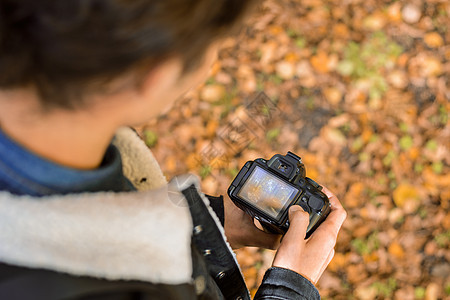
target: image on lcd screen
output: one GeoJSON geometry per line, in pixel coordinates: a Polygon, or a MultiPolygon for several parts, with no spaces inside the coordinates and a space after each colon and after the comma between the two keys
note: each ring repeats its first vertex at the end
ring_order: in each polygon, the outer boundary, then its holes
{"type": "Polygon", "coordinates": [[[239,196],[270,215],[275,218],[276,218],[284,206],[291,201],[298,191],[297,189],[291,186],[259,167],[255,167],[252,173],[238,193],[239,196]]]}

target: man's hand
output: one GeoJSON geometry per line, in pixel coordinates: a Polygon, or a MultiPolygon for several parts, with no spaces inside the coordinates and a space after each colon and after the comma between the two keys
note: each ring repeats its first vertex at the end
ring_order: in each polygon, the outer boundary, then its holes
{"type": "Polygon", "coordinates": [[[346,213],[336,196],[324,187],[323,191],[328,197],[330,201],[332,210],[325,220],[306,241],[305,239],[306,231],[309,221],[309,214],[303,211],[301,207],[297,205],[292,206],[289,211],[289,216],[290,226],[287,232],[284,236],[273,262],[273,266],[289,269],[300,274],[309,280],[315,285],[330,262],[334,255],[334,249],[339,231],[346,217],[346,213]]]}
{"type": "Polygon", "coordinates": [[[275,249],[279,246],[281,235],[267,233],[257,228],[253,222],[253,218],[240,209],[229,199],[228,195],[224,195],[225,226],[225,233],[230,244],[233,249],[240,248],[246,246],[253,246],[271,249],[275,249]]]}

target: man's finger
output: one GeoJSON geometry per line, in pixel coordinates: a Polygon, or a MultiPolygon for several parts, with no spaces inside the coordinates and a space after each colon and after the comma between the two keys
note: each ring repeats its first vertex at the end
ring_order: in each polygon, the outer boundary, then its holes
{"type": "Polygon", "coordinates": [[[289,212],[289,224],[290,222],[289,228],[285,236],[285,238],[292,235],[296,236],[298,238],[305,239],[307,227],[309,223],[309,214],[302,209],[299,205],[294,205],[290,207],[289,212]]]}
{"type": "Polygon", "coordinates": [[[264,248],[274,250],[278,248],[282,236],[278,234],[268,233],[265,232],[255,227],[253,231],[252,238],[252,244],[255,246],[263,247],[264,248]]]}
{"type": "Polygon", "coordinates": [[[332,208],[330,213],[321,225],[315,230],[322,233],[319,234],[329,234],[332,238],[337,238],[338,233],[345,220],[347,216],[346,212],[337,198],[337,197],[326,188],[324,186],[323,191],[329,198],[332,208]]]}
{"type": "Polygon", "coordinates": [[[344,209],[342,205],[337,198],[330,190],[325,187],[323,187],[322,191],[325,193],[329,200],[331,205],[332,209],[344,209]]]}

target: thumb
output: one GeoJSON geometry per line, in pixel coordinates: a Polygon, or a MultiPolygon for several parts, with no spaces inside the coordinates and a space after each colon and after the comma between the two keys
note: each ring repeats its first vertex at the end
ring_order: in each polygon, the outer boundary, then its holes
{"type": "Polygon", "coordinates": [[[298,205],[294,205],[290,207],[289,212],[289,221],[290,225],[285,237],[288,235],[291,236],[291,235],[297,237],[295,238],[300,238],[304,239],[306,235],[306,231],[309,223],[309,214],[305,211],[304,211],[302,207],[298,205]]]}

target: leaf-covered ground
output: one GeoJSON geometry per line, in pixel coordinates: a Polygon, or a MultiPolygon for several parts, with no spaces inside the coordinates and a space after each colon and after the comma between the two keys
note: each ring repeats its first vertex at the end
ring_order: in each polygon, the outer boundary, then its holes
{"type": "MultiPolygon", "coordinates": [[[[446,0],[389,1],[361,0],[269,0],[264,2],[238,37],[226,40],[207,82],[178,102],[170,112],[142,129],[143,136],[159,161],[168,178],[180,173],[191,172],[201,176],[204,191],[211,194],[224,194],[232,178],[246,161],[290,151],[302,156],[308,175],[336,193],[349,213],[338,240],[335,257],[319,283],[319,289],[324,299],[450,299],[450,90],[449,86],[450,60],[450,3],[446,0]],[[254,97],[262,90],[271,99],[254,97]]],[[[246,248],[236,251],[249,287],[254,294],[266,268],[270,267],[274,251],[246,248]]]]}

